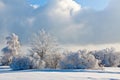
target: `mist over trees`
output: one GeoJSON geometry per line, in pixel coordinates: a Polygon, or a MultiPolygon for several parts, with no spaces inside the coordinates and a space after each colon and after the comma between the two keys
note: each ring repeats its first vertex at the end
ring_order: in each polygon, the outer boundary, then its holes
{"type": "Polygon", "coordinates": [[[5,65],[10,66],[13,70],[17,70],[34,69],[103,69],[103,67],[119,67],[120,65],[120,52],[116,52],[114,48],[108,48],[100,50],[91,51],[85,50],[79,50],[75,52],[70,52],[72,51],[66,50],[64,52],[60,46],[60,44],[58,44],[57,40],[48,33],[43,30],[42,30],[37,33],[35,33],[32,37],[30,41],[30,48],[26,54],[24,56],[22,53],[20,49],[21,49],[20,43],[19,41],[19,37],[15,34],[14,33],[7,37],[6,36],[6,40],[7,46],[6,47],[2,49],[2,54],[3,54],[0,58],[0,65],[5,65]]]}

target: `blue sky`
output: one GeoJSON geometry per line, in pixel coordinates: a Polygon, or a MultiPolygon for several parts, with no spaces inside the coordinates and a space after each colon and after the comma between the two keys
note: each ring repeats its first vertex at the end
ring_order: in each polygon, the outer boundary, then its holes
{"type": "MultiPolygon", "coordinates": [[[[108,4],[110,0],[75,0],[76,2],[80,4],[84,7],[88,7],[98,10],[103,10],[108,4]]],[[[28,0],[29,3],[34,4],[41,5],[42,6],[47,3],[47,0],[28,0]]]]}
{"type": "Polygon", "coordinates": [[[47,0],[26,0],[31,4],[33,4],[42,5],[42,6],[47,3],[47,0]]]}
{"type": "Polygon", "coordinates": [[[97,10],[100,10],[105,8],[108,4],[110,0],[76,0],[77,2],[83,6],[85,6],[93,8],[97,10]]]}

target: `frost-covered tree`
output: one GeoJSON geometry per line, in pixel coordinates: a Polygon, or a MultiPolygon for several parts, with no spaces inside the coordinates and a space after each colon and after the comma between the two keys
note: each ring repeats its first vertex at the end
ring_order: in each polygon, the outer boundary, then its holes
{"type": "Polygon", "coordinates": [[[43,59],[42,61],[40,57],[37,53],[33,53],[35,54],[32,54],[32,56],[30,55],[31,64],[32,64],[31,68],[34,69],[44,69],[45,67],[45,63],[43,59]]]}
{"type": "Polygon", "coordinates": [[[7,45],[6,47],[2,49],[3,54],[2,61],[3,66],[4,65],[8,65],[10,63],[13,56],[18,55],[18,54],[20,50],[20,44],[18,36],[16,34],[12,33],[10,36],[6,37],[6,41],[7,45]]]}
{"type": "Polygon", "coordinates": [[[35,60],[32,61],[37,61],[35,62],[39,64],[34,64],[37,65],[38,69],[40,67],[38,66],[42,67],[39,65],[44,65],[42,64],[47,65],[48,65],[48,62],[51,61],[53,62],[53,60],[48,60],[51,59],[56,58],[54,57],[56,56],[51,54],[55,54],[59,49],[58,43],[57,42],[55,38],[54,38],[48,33],[43,30],[39,31],[38,33],[34,34],[33,38],[32,36],[31,44],[31,48],[30,52],[33,53],[31,55],[35,60]],[[37,58],[39,59],[37,59],[33,56],[37,55],[38,57],[37,58]]]}
{"type": "Polygon", "coordinates": [[[54,38],[48,33],[43,30],[39,31],[38,33],[34,34],[33,38],[32,36],[31,47],[31,52],[33,53],[37,53],[40,57],[42,60],[44,58],[46,54],[51,53],[57,48],[58,48],[58,44],[55,38],[54,38]]]}

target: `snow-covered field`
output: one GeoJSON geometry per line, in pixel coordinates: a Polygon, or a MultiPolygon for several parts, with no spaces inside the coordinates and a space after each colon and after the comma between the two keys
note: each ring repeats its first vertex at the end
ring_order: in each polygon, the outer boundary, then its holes
{"type": "Polygon", "coordinates": [[[13,71],[7,67],[0,67],[0,80],[120,80],[120,69],[118,68],[105,68],[105,70],[29,70],[17,71],[13,71]]]}

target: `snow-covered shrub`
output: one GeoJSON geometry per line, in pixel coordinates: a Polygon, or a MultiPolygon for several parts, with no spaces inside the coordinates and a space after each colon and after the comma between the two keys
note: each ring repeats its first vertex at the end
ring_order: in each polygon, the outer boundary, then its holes
{"type": "Polygon", "coordinates": [[[42,61],[40,57],[37,53],[33,53],[35,54],[30,55],[31,65],[32,63],[31,68],[34,69],[44,69],[45,67],[45,61],[43,59],[42,61]]]}
{"type": "Polygon", "coordinates": [[[115,52],[110,54],[109,55],[109,64],[110,62],[109,66],[114,67],[118,67],[120,64],[120,52],[115,52]]]}
{"type": "Polygon", "coordinates": [[[12,63],[11,61],[10,68],[12,68],[14,70],[23,70],[30,69],[32,65],[31,62],[30,58],[26,56],[16,56],[12,58],[12,63]]]}
{"type": "Polygon", "coordinates": [[[45,62],[42,60],[33,60],[32,67],[32,69],[44,69],[45,67],[45,62]]]}
{"type": "Polygon", "coordinates": [[[92,54],[88,54],[87,51],[83,50],[82,51],[74,52],[76,53],[72,52],[68,53],[63,56],[63,58],[60,63],[60,67],[63,69],[98,69],[99,67],[98,63],[100,62],[96,59],[95,58],[92,54]]]}
{"type": "Polygon", "coordinates": [[[6,39],[7,43],[6,41],[7,45],[6,47],[2,49],[3,54],[2,61],[2,65],[9,65],[13,56],[18,55],[18,54],[20,50],[20,44],[19,39],[17,35],[13,33],[14,34],[9,35],[11,36],[6,37],[6,39]]]}
{"type": "Polygon", "coordinates": [[[55,69],[59,68],[59,64],[61,59],[61,55],[58,53],[53,53],[55,54],[50,54],[45,57],[46,67],[46,68],[55,69]]]}
{"type": "Polygon", "coordinates": [[[78,62],[79,60],[79,55],[80,54],[71,52],[63,55],[60,63],[60,67],[63,69],[77,69],[79,64],[78,62]]]}
{"type": "Polygon", "coordinates": [[[120,53],[118,52],[114,52],[116,51],[112,48],[110,49],[106,48],[108,49],[98,50],[100,51],[95,51],[91,52],[95,57],[96,59],[101,60],[101,63],[100,64],[105,66],[108,67],[114,67],[112,66],[117,67],[119,64],[120,66],[120,53]]]}

